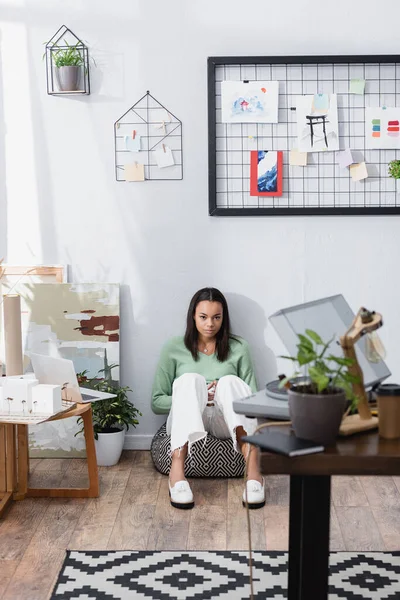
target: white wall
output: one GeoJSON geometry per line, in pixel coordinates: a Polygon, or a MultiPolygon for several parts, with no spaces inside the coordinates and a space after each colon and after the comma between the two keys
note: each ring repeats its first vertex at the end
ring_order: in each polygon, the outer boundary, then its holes
{"type": "Polygon", "coordinates": [[[400,380],[399,351],[395,342],[400,323],[398,296],[399,217],[209,217],[207,206],[207,118],[206,57],[216,55],[390,54],[398,52],[398,27],[400,11],[399,0],[385,0],[382,11],[374,0],[341,0],[328,4],[310,0],[255,0],[249,3],[232,0],[1,0],[0,131],[0,254],[11,263],[69,263],[72,282],[103,281],[122,283],[122,321],[121,350],[122,382],[134,388],[132,398],[144,414],[138,427],[127,440],[127,447],[145,447],[164,418],[150,412],[150,390],[160,347],[167,338],[183,331],[188,300],[198,288],[208,285],[219,287],[228,296],[235,330],[252,344],[260,385],[276,374],[275,354],[284,350],[267,321],[268,315],[282,307],[336,293],[343,293],[355,311],[362,304],[382,312],[386,321],[381,336],[389,351],[387,360],[395,379],[400,380]],[[114,182],[113,122],[148,90],[183,121],[185,170],[184,181],[132,184],[114,182]],[[89,44],[98,66],[92,70],[92,95],[78,98],[47,96],[42,46],[63,23],[89,44]]]}

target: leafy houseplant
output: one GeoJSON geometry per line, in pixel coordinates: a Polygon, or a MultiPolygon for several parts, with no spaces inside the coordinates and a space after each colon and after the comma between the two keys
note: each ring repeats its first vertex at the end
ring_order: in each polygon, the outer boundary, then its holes
{"type": "MultiPolygon", "coordinates": [[[[92,412],[97,461],[100,466],[109,466],[118,462],[122,451],[125,434],[130,426],[136,427],[139,422],[137,417],[143,414],[128,400],[128,392],[132,391],[129,386],[122,387],[112,381],[111,370],[118,365],[112,365],[98,373],[104,373],[104,377],[88,379],[86,375],[87,371],[77,374],[79,385],[85,387],[116,395],[116,397],[97,401],[92,404],[92,412]]],[[[79,417],[78,424],[82,426],[76,435],[83,431],[83,420],[79,417]]]]}
{"type": "Polygon", "coordinates": [[[83,69],[85,69],[85,60],[81,41],[71,45],[64,39],[65,46],[61,46],[54,44],[50,51],[53,64],[55,68],[55,73],[58,86],[60,91],[78,91],[83,69]]]}
{"type": "Polygon", "coordinates": [[[393,160],[389,162],[388,169],[389,176],[395,179],[400,179],[400,160],[393,160]]]}
{"type": "Polygon", "coordinates": [[[298,351],[296,356],[283,356],[282,358],[290,360],[306,371],[303,377],[298,377],[302,375],[299,369],[291,376],[282,380],[281,385],[288,387],[289,407],[294,431],[297,436],[320,443],[328,444],[333,443],[338,433],[347,400],[351,402],[352,407],[355,407],[357,400],[354,395],[352,385],[359,380],[349,370],[354,363],[352,359],[335,356],[327,351],[332,341],[324,342],[318,334],[314,331],[307,329],[304,335],[298,334],[299,342],[297,346],[298,351]]]}

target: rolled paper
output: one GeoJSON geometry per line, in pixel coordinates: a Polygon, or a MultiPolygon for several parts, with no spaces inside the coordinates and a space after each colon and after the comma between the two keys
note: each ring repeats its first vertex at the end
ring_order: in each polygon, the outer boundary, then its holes
{"type": "Polygon", "coordinates": [[[19,295],[3,295],[3,302],[4,326],[5,355],[6,369],[6,376],[23,374],[22,332],[21,323],[21,303],[19,295]]]}

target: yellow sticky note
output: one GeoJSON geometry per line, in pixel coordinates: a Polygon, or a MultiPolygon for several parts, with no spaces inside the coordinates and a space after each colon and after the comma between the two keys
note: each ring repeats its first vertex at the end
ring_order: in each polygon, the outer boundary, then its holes
{"type": "Polygon", "coordinates": [[[352,79],[350,82],[350,86],[349,93],[354,94],[364,94],[365,86],[365,80],[361,79],[352,79]]]}
{"type": "Polygon", "coordinates": [[[134,163],[132,164],[126,164],[124,168],[125,177],[125,181],[145,181],[144,172],[144,165],[139,163],[134,163]]]}
{"type": "Polygon", "coordinates": [[[289,157],[289,164],[293,166],[307,166],[307,152],[301,152],[296,149],[292,149],[290,152],[289,157]]]}
{"type": "Polygon", "coordinates": [[[368,173],[365,161],[360,163],[350,165],[350,170],[351,176],[354,181],[359,181],[368,177],[368,173]]]}

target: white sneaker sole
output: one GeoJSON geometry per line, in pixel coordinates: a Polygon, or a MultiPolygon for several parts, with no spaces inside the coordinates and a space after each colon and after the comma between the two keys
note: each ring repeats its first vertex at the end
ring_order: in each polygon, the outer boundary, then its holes
{"type": "Polygon", "coordinates": [[[173,501],[171,497],[171,493],[169,491],[170,501],[171,505],[175,508],[180,509],[192,509],[194,506],[194,501],[187,503],[178,503],[173,501]]]}

